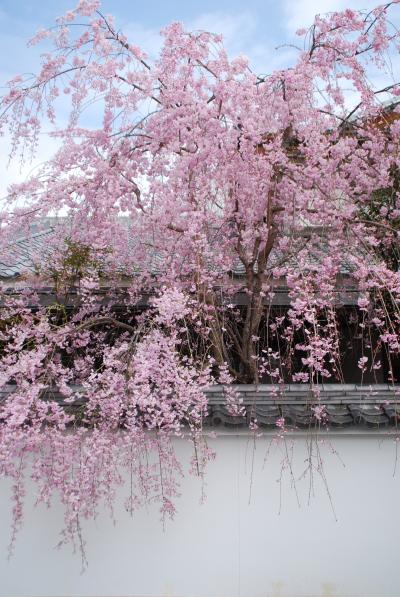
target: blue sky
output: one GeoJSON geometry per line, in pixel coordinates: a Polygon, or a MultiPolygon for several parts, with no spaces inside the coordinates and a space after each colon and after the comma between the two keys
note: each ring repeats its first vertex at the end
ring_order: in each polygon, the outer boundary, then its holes
{"type": "MultiPolygon", "coordinates": [[[[182,21],[190,29],[203,29],[223,34],[227,48],[231,56],[242,54],[248,55],[253,70],[261,75],[294,63],[295,52],[289,47],[276,48],[284,44],[299,43],[294,33],[298,28],[311,25],[315,13],[323,13],[347,8],[370,9],[383,0],[204,0],[200,2],[171,0],[102,0],[102,12],[115,15],[118,26],[128,37],[131,42],[142,47],[150,55],[156,54],[160,43],[159,30],[172,21],[182,21]]],[[[56,17],[75,7],[75,0],[0,0],[0,90],[4,83],[16,74],[34,72],[38,66],[41,47],[27,48],[25,43],[39,29],[51,26],[56,17]]],[[[7,140],[1,139],[0,144],[0,197],[4,196],[8,183],[21,179],[38,163],[50,157],[55,146],[47,139],[40,145],[37,158],[34,163],[20,171],[19,165],[14,164],[7,168],[7,140]]]]}

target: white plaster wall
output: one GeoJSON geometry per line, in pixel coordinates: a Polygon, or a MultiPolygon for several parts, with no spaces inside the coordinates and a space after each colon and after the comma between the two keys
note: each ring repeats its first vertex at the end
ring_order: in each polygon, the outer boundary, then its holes
{"type": "MultiPolygon", "coordinates": [[[[0,597],[126,597],[130,596],[155,597],[394,597],[400,596],[399,551],[400,521],[400,471],[394,476],[395,444],[389,436],[329,436],[345,465],[334,455],[328,442],[321,448],[324,459],[324,470],[337,516],[335,520],[324,483],[316,472],[314,496],[308,506],[309,478],[296,483],[300,501],[300,508],[287,470],[280,485],[281,463],[285,449],[283,444],[270,452],[264,466],[264,461],[270,437],[257,439],[256,450],[246,436],[229,435],[212,440],[218,457],[209,467],[207,479],[207,503],[199,505],[200,488],[197,480],[189,476],[184,480],[177,518],[163,532],[157,509],[138,512],[132,520],[121,508],[117,513],[118,521],[115,527],[106,516],[84,526],[90,567],[81,575],[80,559],[69,548],[55,549],[63,514],[57,505],[51,511],[32,507],[32,496],[28,498],[26,521],[19,537],[15,554],[9,563],[6,558],[10,519],[7,483],[0,481],[0,597]],[[249,474],[253,457],[253,475],[249,474]],[[282,501],[279,515],[280,489],[282,501]]],[[[306,438],[295,436],[293,470],[296,480],[302,474],[307,454],[306,438]]],[[[178,440],[178,449],[184,459],[189,456],[186,444],[178,440]]]]}

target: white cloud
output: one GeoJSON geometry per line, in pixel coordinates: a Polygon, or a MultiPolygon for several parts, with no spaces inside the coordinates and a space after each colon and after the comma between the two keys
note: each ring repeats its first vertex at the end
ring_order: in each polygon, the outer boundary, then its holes
{"type": "MultiPolygon", "coordinates": [[[[268,38],[264,41],[257,30],[258,24],[256,16],[252,13],[247,11],[231,14],[220,11],[215,11],[200,15],[192,20],[184,22],[186,29],[191,31],[202,30],[209,31],[223,36],[225,46],[231,58],[241,54],[249,58],[250,66],[254,72],[264,74],[292,63],[293,51],[287,48],[276,50],[274,40],[268,38]]],[[[132,44],[137,45],[144,49],[150,58],[156,57],[162,45],[162,39],[158,29],[146,27],[136,23],[127,23],[121,28],[132,44]]]]}
{"type": "Polygon", "coordinates": [[[323,2],[320,0],[284,0],[284,11],[286,18],[286,28],[290,34],[294,34],[297,29],[312,26],[315,14],[321,14],[343,10],[347,8],[351,8],[357,10],[370,10],[379,4],[379,0],[323,0],[323,2]]]}
{"type": "Polygon", "coordinates": [[[39,145],[36,154],[34,158],[21,165],[21,163],[17,156],[12,159],[10,163],[8,158],[10,150],[10,138],[6,136],[0,139],[0,153],[1,157],[0,172],[0,202],[7,194],[7,189],[10,184],[18,183],[24,181],[34,174],[37,169],[53,156],[60,145],[56,140],[45,135],[40,135],[39,145]]]}
{"type": "Polygon", "coordinates": [[[162,44],[162,38],[158,29],[146,27],[138,23],[127,23],[121,28],[124,34],[127,38],[130,44],[137,46],[146,52],[150,59],[154,59],[157,56],[162,44]]]}
{"type": "Polygon", "coordinates": [[[193,30],[200,29],[214,32],[222,35],[224,39],[224,44],[230,56],[234,56],[242,54],[249,58],[250,66],[254,72],[261,74],[269,73],[276,69],[281,68],[291,62],[292,55],[292,51],[287,49],[276,50],[274,39],[268,38],[264,41],[257,29],[258,25],[258,21],[254,13],[245,11],[233,15],[220,12],[215,12],[204,14],[187,24],[188,28],[193,30]]]}
{"type": "Polygon", "coordinates": [[[226,44],[233,48],[240,48],[243,52],[243,46],[246,45],[256,26],[256,21],[253,14],[246,12],[238,13],[234,15],[216,11],[216,12],[206,13],[187,23],[188,28],[194,30],[204,30],[223,35],[226,44]]]}

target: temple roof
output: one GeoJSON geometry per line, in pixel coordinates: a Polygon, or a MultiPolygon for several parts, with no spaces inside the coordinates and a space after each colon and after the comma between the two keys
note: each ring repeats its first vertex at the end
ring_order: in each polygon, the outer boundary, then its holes
{"type": "MultiPolygon", "coordinates": [[[[28,235],[22,235],[13,242],[9,244],[6,252],[0,256],[0,280],[4,281],[7,287],[11,289],[26,276],[31,276],[36,274],[45,262],[52,263],[54,260],[49,253],[49,240],[54,231],[53,222],[51,218],[39,228],[28,235]]],[[[356,289],[348,284],[339,284],[337,290],[337,304],[353,305],[357,304],[358,293],[356,289]]],[[[227,280],[240,282],[245,274],[245,269],[239,258],[233,260],[231,268],[226,272],[227,280]]],[[[290,301],[286,285],[283,280],[274,289],[273,305],[289,305],[290,301]]],[[[161,273],[164,266],[163,256],[154,250],[149,250],[149,264],[150,270],[155,277],[161,273]]],[[[269,262],[270,268],[292,261],[291,265],[296,269],[296,254],[286,257],[276,249],[271,254],[269,262]]],[[[327,254],[329,247],[321,244],[316,252],[311,250],[307,258],[311,268],[317,267],[322,257],[327,254]]],[[[50,279],[48,283],[36,289],[41,298],[42,304],[51,304],[53,291],[50,279]]],[[[240,305],[245,305],[248,301],[247,293],[239,291],[230,302],[240,305]]],[[[347,277],[351,270],[351,266],[343,259],[340,274],[343,279],[347,277]]],[[[76,289],[70,288],[68,292],[72,307],[76,304],[76,289]]],[[[107,279],[102,282],[102,293],[107,292],[107,279]]],[[[312,234],[312,230],[305,229],[302,235],[312,234]]],[[[121,289],[128,284],[121,282],[121,289]]],[[[147,301],[141,301],[144,305],[147,301]]],[[[123,269],[120,274],[124,275],[123,269]]]]}

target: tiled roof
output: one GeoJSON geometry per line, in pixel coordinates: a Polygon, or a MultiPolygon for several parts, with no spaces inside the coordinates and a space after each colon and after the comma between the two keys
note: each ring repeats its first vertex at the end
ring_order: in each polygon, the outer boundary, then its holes
{"type": "MultiPolygon", "coordinates": [[[[54,231],[51,219],[45,220],[41,230],[18,239],[9,246],[6,253],[0,260],[0,279],[12,279],[27,273],[35,273],[38,265],[46,255],[49,237],[54,231]]],[[[269,267],[276,267],[288,262],[294,267],[298,267],[295,251],[287,257],[277,249],[270,254],[269,267]]],[[[149,250],[149,260],[150,268],[153,274],[163,273],[164,260],[161,254],[155,250],[149,250]]],[[[321,244],[316,251],[310,251],[308,257],[310,267],[319,266],[321,257],[328,255],[329,247],[321,244]]],[[[243,277],[246,269],[240,259],[236,257],[229,272],[232,276],[243,277]]],[[[346,276],[351,270],[351,266],[344,258],[341,267],[341,274],[346,276]]],[[[218,243],[218,235],[210,241],[218,243]]],[[[303,236],[307,236],[306,230],[303,236]]]]}
{"type": "Polygon", "coordinates": [[[33,234],[26,237],[22,237],[9,245],[6,255],[3,255],[0,261],[0,278],[5,279],[15,278],[26,273],[35,273],[37,270],[36,264],[39,258],[45,254],[47,243],[51,229],[49,228],[33,234]]]}
{"type": "MultiPolygon", "coordinates": [[[[281,387],[262,384],[257,386],[251,385],[240,385],[234,386],[243,402],[245,417],[232,416],[227,408],[223,386],[217,385],[205,390],[209,400],[208,415],[205,421],[205,426],[224,429],[236,429],[245,428],[251,421],[255,421],[260,429],[272,430],[277,428],[277,422],[284,418],[285,428],[295,430],[320,428],[330,430],[337,430],[349,428],[381,429],[396,428],[400,422],[400,385],[377,384],[369,386],[359,386],[351,384],[327,384],[321,391],[318,399],[307,384],[292,384],[281,387]],[[316,406],[319,413],[317,417],[316,406]]],[[[83,407],[86,401],[80,387],[75,387],[79,395],[74,403],[64,402],[64,397],[55,389],[43,394],[43,400],[54,400],[69,409],[83,407]]],[[[9,384],[0,393],[0,402],[5,401],[15,387],[9,384]]]]}
{"type": "Polygon", "coordinates": [[[320,391],[318,399],[307,384],[292,384],[281,387],[262,384],[258,386],[235,386],[242,400],[246,415],[246,422],[239,417],[232,416],[224,403],[223,389],[220,385],[212,387],[207,391],[210,405],[209,423],[214,426],[229,427],[233,428],[243,426],[254,420],[260,428],[274,428],[279,419],[284,418],[286,427],[302,429],[320,427],[337,429],[358,426],[370,428],[384,428],[397,425],[400,421],[400,385],[375,384],[370,386],[359,386],[351,384],[328,384],[320,391]]]}

